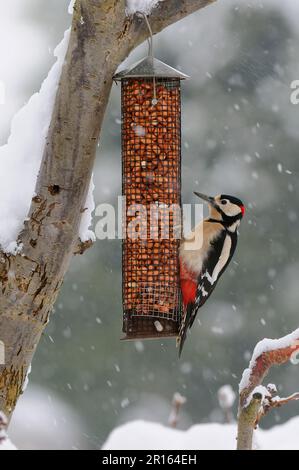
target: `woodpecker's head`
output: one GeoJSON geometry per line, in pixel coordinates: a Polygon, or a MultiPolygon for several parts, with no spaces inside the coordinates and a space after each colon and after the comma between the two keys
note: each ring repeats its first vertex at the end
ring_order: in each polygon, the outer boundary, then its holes
{"type": "Polygon", "coordinates": [[[194,192],[195,195],[209,203],[210,214],[210,218],[221,221],[228,227],[235,225],[240,225],[236,222],[239,222],[243,217],[245,213],[245,207],[241,200],[233,196],[223,194],[213,197],[207,196],[201,193],[194,192]]]}

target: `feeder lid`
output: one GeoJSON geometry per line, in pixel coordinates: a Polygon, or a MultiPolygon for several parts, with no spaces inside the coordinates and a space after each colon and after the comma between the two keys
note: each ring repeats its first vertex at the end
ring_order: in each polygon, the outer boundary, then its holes
{"type": "Polygon", "coordinates": [[[161,78],[170,78],[187,79],[191,77],[173,68],[159,60],[155,58],[152,59],[150,56],[147,56],[131,66],[131,67],[122,70],[116,74],[113,78],[115,80],[120,80],[126,78],[150,78],[154,77],[161,78]]]}

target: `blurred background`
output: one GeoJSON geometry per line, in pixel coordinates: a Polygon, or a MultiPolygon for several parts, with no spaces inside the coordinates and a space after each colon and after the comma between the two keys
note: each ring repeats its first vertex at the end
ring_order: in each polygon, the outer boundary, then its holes
{"type": "MultiPolygon", "coordinates": [[[[75,258],[67,275],[53,315],[33,361],[28,389],[20,401],[12,425],[11,437],[20,448],[100,448],[111,430],[119,424],[136,418],[149,419],[167,424],[173,393],[178,391],[187,398],[179,424],[182,429],[196,423],[224,421],[224,416],[218,405],[217,392],[222,385],[230,384],[236,393],[242,372],[247,365],[254,346],[263,337],[281,337],[298,327],[299,278],[298,203],[299,142],[298,123],[299,106],[290,103],[291,82],[299,78],[299,31],[297,26],[299,4],[292,0],[281,2],[277,0],[243,2],[228,0],[215,4],[177,23],[155,37],[155,56],[190,75],[192,79],[183,83],[182,110],[183,202],[194,202],[191,189],[211,194],[230,193],[240,197],[248,208],[242,225],[239,244],[234,261],[207,305],[202,309],[180,360],[173,340],[142,342],[121,342],[122,311],[121,298],[121,241],[98,241],[84,256],[75,258]]],[[[6,84],[6,102],[0,106],[0,145],[6,143],[12,116],[39,87],[54,61],[53,50],[72,20],[68,12],[69,0],[11,0],[1,8],[0,53],[0,80],[6,84]]],[[[95,173],[95,201],[115,204],[121,188],[120,141],[120,88],[114,85],[99,145],[95,173]]],[[[299,389],[299,368],[289,364],[272,371],[269,381],[277,383],[281,396],[299,389]]],[[[272,413],[262,421],[262,426],[269,427],[299,413],[298,405],[294,403],[272,413]]],[[[142,45],[128,58],[131,63],[146,55],[146,45],[142,45]]]]}

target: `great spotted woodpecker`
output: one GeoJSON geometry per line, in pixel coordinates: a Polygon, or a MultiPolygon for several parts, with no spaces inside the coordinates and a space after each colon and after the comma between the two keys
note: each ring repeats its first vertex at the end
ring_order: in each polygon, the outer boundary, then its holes
{"type": "Polygon", "coordinates": [[[245,212],[245,208],[241,200],[235,197],[227,195],[219,195],[214,197],[210,197],[200,193],[195,192],[194,194],[205,201],[209,203],[209,217],[205,219],[196,226],[188,237],[183,240],[180,247],[180,279],[183,303],[183,315],[178,340],[180,355],[186,338],[187,331],[193,324],[198,310],[207,300],[213,291],[219,279],[227,267],[234,253],[236,247],[238,235],[237,229],[245,212]]]}

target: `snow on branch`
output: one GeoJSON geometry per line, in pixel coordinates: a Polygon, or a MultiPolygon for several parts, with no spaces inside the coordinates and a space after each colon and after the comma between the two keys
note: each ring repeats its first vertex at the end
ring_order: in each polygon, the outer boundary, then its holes
{"type": "MultiPolygon", "coordinates": [[[[16,254],[20,249],[17,240],[29,211],[44,150],[48,130],[50,123],[61,73],[69,41],[70,30],[66,30],[62,41],[54,51],[54,55],[57,59],[43,83],[39,92],[35,93],[23,107],[17,113],[12,120],[10,136],[6,145],[0,147],[0,164],[1,174],[0,197],[0,247],[6,254],[16,254]]],[[[93,183],[91,182],[90,187],[82,217],[79,233],[80,241],[85,242],[95,237],[89,229],[91,222],[91,214],[94,209],[93,194],[93,183]]]]}
{"type": "Polygon", "coordinates": [[[234,391],[231,386],[231,385],[226,384],[219,388],[217,395],[218,399],[219,406],[221,409],[223,413],[226,422],[229,423],[234,421],[232,410],[232,408],[234,404],[236,399],[236,395],[234,391]]]}
{"type": "Polygon", "coordinates": [[[54,55],[57,59],[43,83],[39,92],[34,94],[24,106],[17,113],[12,120],[10,136],[6,145],[0,147],[0,162],[1,174],[0,197],[0,245],[6,253],[14,253],[16,249],[18,236],[23,227],[23,223],[28,214],[35,187],[37,176],[40,166],[47,134],[54,105],[55,97],[69,39],[69,29],[65,34],[63,40],[54,51],[54,55]]]}
{"type": "Polygon", "coordinates": [[[256,387],[260,385],[272,366],[283,364],[289,360],[293,360],[293,362],[299,361],[296,357],[299,351],[299,328],[287,336],[277,339],[264,339],[257,344],[255,348],[248,368],[244,372],[239,387],[242,407],[244,405],[249,396],[256,387]]]}
{"type": "Polygon", "coordinates": [[[186,402],[186,397],[182,396],[180,393],[176,392],[173,396],[172,403],[172,409],[168,420],[169,424],[171,427],[176,428],[179,420],[179,417],[180,411],[182,407],[186,402]]]}
{"type": "Polygon", "coordinates": [[[149,14],[156,4],[160,1],[162,2],[164,0],[127,0],[126,5],[126,14],[128,15],[132,15],[136,13],[137,12],[141,12],[147,14],[149,14]]]}
{"type": "Polygon", "coordinates": [[[270,410],[274,408],[278,408],[293,401],[299,401],[299,393],[294,393],[288,397],[282,398],[278,396],[276,388],[273,384],[269,384],[266,388],[266,392],[263,397],[261,405],[256,418],[255,426],[256,428],[260,421],[270,410]]]}
{"type": "Polygon", "coordinates": [[[298,352],[299,354],[299,328],[290,334],[279,339],[264,339],[257,344],[254,350],[249,366],[244,372],[239,387],[240,399],[239,403],[238,426],[238,450],[250,450],[252,446],[253,431],[257,426],[261,418],[264,416],[273,408],[279,407],[292,401],[299,400],[299,393],[295,393],[285,398],[278,397],[276,386],[270,383],[266,387],[261,384],[272,366],[276,365],[280,365],[290,360],[295,364],[299,364],[298,352]]]}

